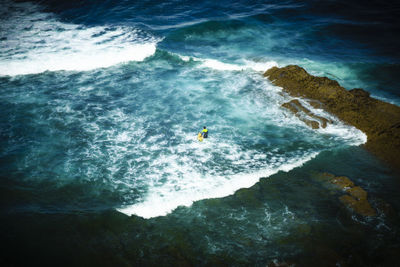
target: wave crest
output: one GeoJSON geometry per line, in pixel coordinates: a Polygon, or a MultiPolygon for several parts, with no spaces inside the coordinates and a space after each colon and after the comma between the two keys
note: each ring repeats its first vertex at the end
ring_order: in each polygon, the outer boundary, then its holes
{"type": "Polygon", "coordinates": [[[113,27],[105,26],[87,27],[80,25],[64,23],[57,20],[52,14],[40,12],[38,7],[30,5],[19,5],[15,13],[2,20],[1,35],[2,42],[0,46],[0,75],[10,75],[8,76],[40,73],[46,71],[58,71],[62,70],[73,71],[84,71],[106,67],[129,61],[142,61],[155,53],[157,43],[161,40],[141,30],[129,27],[113,27]],[[32,8],[35,12],[29,11],[32,8]]]}

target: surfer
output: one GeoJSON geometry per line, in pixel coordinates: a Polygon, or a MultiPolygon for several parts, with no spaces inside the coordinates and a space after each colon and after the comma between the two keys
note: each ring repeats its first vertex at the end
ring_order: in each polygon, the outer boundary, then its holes
{"type": "Polygon", "coordinates": [[[206,126],[204,126],[202,132],[203,139],[204,138],[208,138],[208,128],[207,130],[206,126]]]}

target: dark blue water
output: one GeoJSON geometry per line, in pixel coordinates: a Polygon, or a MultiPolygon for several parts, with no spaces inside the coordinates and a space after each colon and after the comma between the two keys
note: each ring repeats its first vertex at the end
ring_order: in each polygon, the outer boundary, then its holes
{"type": "Polygon", "coordinates": [[[265,265],[274,261],[292,263],[298,266],[339,266],[392,266],[399,248],[398,223],[399,198],[397,174],[359,146],[367,140],[364,133],[309,105],[313,112],[333,120],[326,129],[312,130],[279,106],[291,99],[261,75],[270,67],[297,64],[313,74],[334,79],[348,89],[363,87],[375,97],[398,105],[400,101],[399,6],[396,2],[292,1],[16,1],[2,0],[0,10],[0,141],[1,210],[4,263],[14,265],[34,264],[130,266],[135,265],[265,265]],[[359,216],[343,206],[338,199],[340,192],[332,191],[316,177],[323,172],[345,175],[367,191],[372,206],[378,215],[372,218],[359,216]],[[211,136],[202,143],[198,142],[197,134],[206,124],[211,136]]]}

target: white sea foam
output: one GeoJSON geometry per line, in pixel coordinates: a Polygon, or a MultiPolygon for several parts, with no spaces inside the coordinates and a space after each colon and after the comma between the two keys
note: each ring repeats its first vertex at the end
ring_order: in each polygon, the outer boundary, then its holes
{"type": "Polygon", "coordinates": [[[244,60],[244,64],[249,68],[255,70],[255,71],[264,72],[269,69],[273,67],[278,67],[278,63],[275,61],[265,61],[267,62],[258,61],[244,60]]]}
{"type": "Polygon", "coordinates": [[[158,39],[140,30],[129,27],[108,27],[104,26],[90,27],[79,25],[63,23],[59,21],[50,14],[41,12],[34,6],[21,6],[18,14],[12,14],[1,26],[2,35],[5,39],[0,46],[0,75],[20,75],[38,73],[46,71],[57,71],[61,70],[74,71],[84,71],[111,66],[117,64],[130,61],[141,61],[155,53],[158,39]],[[33,8],[33,12],[28,10],[33,8]]]}
{"type": "Polygon", "coordinates": [[[83,47],[78,51],[70,52],[59,51],[54,53],[47,53],[43,51],[39,52],[38,54],[28,53],[26,59],[18,60],[5,60],[0,63],[0,75],[7,75],[11,76],[20,75],[39,73],[46,71],[58,71],[62,70],[71,71],[86,71],[98,68],[103,68],[112,66],[121,63],[131,61],[141,61],[155,52],[156,48],[156,44],[141,44],[133,45],[131,44],[121,49],[95,47],[91,50],[90,45],[83,47]]]}
{"type": "MultiPolygon", "coordinates": [[[[329,119],[332,123],[328,123],[326,128],[319,128],[317,131],[323,134],[329,135],[332,138],[338,138],[344,141],[347,141],[347,143],[355,146],[363,144],[367,142],[367,135],[363,132],[353,126],[346,124],[331,114],[321,109],[315,108],[306,101],[300,98],[295,98],[300,101],[302,105],[309,109],[312,113],[325,118],[329,119]]],[[[293,116],[293,120],[300,124],[305,124],[298,119],[298,118],[293,116]]]]}
{"type": "Polygon", "coordinates": [[[250,69],[256,71],[265,71],[270,68],[274,66],[278,66],[277,62],[272,61],[264,62],[257,62],[246,60],[241,64],[234,64],[226,63],[213,59],[201,59],[203,60],[199,60],[203,63],[199,66],[202,67],[210,68],[212,69],[226,71],[224,70],[231,71],[237,71],[246,70],[250,69]]]}
{"type": "Polygon", "coordinates": [[[323,128],[319,129],[319,132],[324,133],[341,138],[342,140],[346,140],[353,145],[357,146],[363,144],[367,142],[367,135],[363,132],[352,126],[347,125],[339,121],[338,120],[336,124],[328,124],[326,128],[323,128]]]}
{"type": "Polygon", "coordinates": [[[312,153],[301,158],[295,158],[287,159],[285,164],[283,164],[278,167],[272,167],[263,169],[250,173],[245,173],[222,176],[216,176],[204,175],[194,172],[189,172],[185,173],[183,178],[191,182],[187,184],[180,184],[180,190],[176,190],[173,184],[167,186],[159,187],[152,191],[145,197],[144,201],[134,205],[118,209],[119,211],[129,215],[135,214],[144,218],[148,218],[166,215],[179,206],[190,206],[195,201],[203,199],[224,197],[232,194],[237,190],[241,188],[248,188],[258,182],[261,177],[267,177],[279,171],[288,171],[303,164],[316,156],[319,153],[312,153]]]}
{"type": "Polygon", "coordinates": [[[243,66],[232,64],[224,63],[220,61],[212,59],[203,59],[202,62],[201,66],[204,67],[205,67],[218,70],[222,70],[237,71],[243,70],[246,68],[243,66]]]}
{"type": "Polygon", "coordinates": [[[250,69],[259,72],[264,72],[269,69],[275,66],[278,66],[278,63],[274,61],[264,61],[266,62],[259,61],[243,60],[240,62],[235,64],[231,63],[226,63],[215,59],[211,59],[207,58],[205,59],[194,57],[178,55],[181,59],[187,62],[191,60],[196,61],[202,63],[198,66],[202,68],[207,68],[224,71],[237,71],[248,70],[250,69]]]}

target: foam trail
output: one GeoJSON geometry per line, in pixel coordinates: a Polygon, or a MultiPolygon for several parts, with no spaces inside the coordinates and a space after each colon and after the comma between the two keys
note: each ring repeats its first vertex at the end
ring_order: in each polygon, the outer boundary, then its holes
{"type": "MultiPolygon", "coordinates": [[[[317,131],[321,133],[336,137],[349,142],[349,144],[356,146],[367,143],[367,136],[365,133],[353,126],[347,125],[331,114],[330,114],[322,109],[315,108],[308,103],[308,102],[303,99],[299,98],[294,98],[302,102],[300,103],[313,113],[320,116],[330,119],[333,123],[328,123],[326,128],[319,128],[317,131]]],[[[294,120],[300,121],[297,117],[294,120]]],[[[304,122],[299,122],[302,124],[304,122]]]]}
{"type": "Polygon", "coordinates": [[[271,61],[263,63],[259,62],[260,63],[245,60],[244,64],[231,64],[212,59],[202,59],[204,60],[199,60],[203,63],[199,66],[202,67],[210,68],[212,69],[226,71],[224,70],[231,71],[237,71],[246,70],[250,69],[256,71],[265,71],[270,68],[274,66],[278,66],[277,62],[271,61]]]}
{"type": "Polygon", "coordinates": [[[149,218],[166,215],[175,209],[179,206],[190,206],[194,202],[203,199],[224,197],[232,194],[238,189],[251,187],[253,185],[258,182],[261,177],[267,177],[280,171],[289,171],[294,168],[302,165],[319,154],[319,152],[314,152],[302,158],[293,158],[286,161],[288,162],[278,167],[264,169],[248,174],[235,174],[229,177],[216,177],[213,179],[204,179],[207,181],[219,181],[220,185],[209,188],[208,186],[202,183],[203,177],[199,174],[190,174],[193,182],[188,189],[175,192],[164,192],[161,190],[151,192],[143,202],[126,207],[118,209],[117,210],[128,215],[134,214],[145,218],[149,218]]]}
{"type": "Polygon", "coordinates": [[[265,72],[267,70],[273,67],[278,67],[278,63],[274,61],[261,62],[257,62],[248,60],[244,60],[244,63],[246,67],[252,69],[255,71],[265,72]]]}
{"type": "Polygon", "coordinates": [[[156,45],[160,40],[147,33],[131,27],[108,27],[104,26],[88,27],[60,22],[51,14],[40,12],[38,7],[31,4],[20,5],[18,11],[0,25],[1,36],[6,36],[0,46],[0,75],[6,75],[10,76],[39,73],[46,71],[58,71],[62,70],[73,71],[84,71],[107,67],[129,61],[142,61],[156,52],[156,45]],[[30,13],[30,9],[35,10],[30,13]]]}
{"type": "Polygon", "coordinates": [[[202,63],[198,66],[202,68],[207,68],[224,71],[240,71],[249,69],[260,72],[263,72],[275,66],[278,66],[277,62],[273,61],[261,62],[257,62],[249,60],[243,60],[243,63],[237,64],[226,63],[213,59],[204,59],[193,57],[178,55],[182,60],[187,61],[193,60],[202,63]]]}

